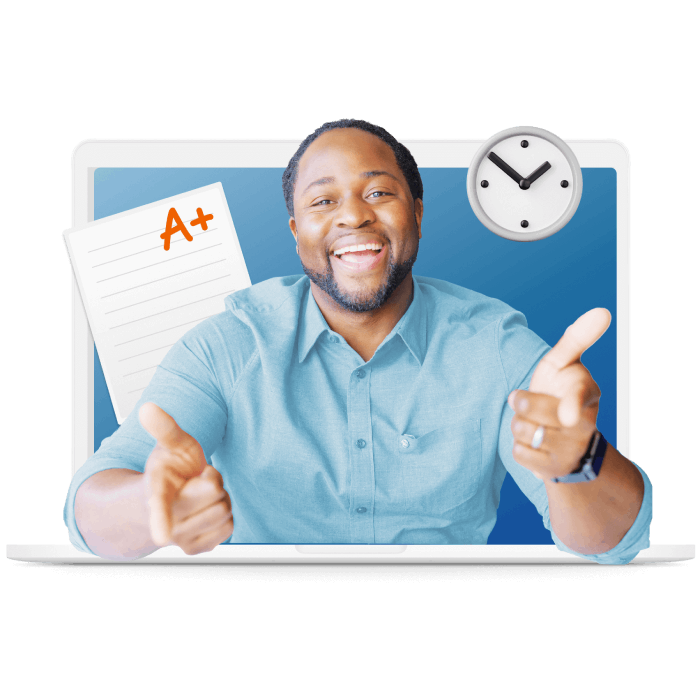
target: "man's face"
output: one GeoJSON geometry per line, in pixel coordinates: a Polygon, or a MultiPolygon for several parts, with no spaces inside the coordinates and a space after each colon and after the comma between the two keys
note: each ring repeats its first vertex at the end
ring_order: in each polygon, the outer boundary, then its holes
{"type": "Polygon", "coordinates": [[[422,200],[414,201],[407,183],[388,144],[372,134],[353,128],[331,130],[321,135],[309,147],[300,160],[294,195],[294,215],[289,225],[297,240],[302,266],[309,278],[343,308],[360,312],[379,308],[408,275],[417,255],[422,209],[422,200]],[[344,252],[349,246],[369,246],[366,250],[344,252]]]}

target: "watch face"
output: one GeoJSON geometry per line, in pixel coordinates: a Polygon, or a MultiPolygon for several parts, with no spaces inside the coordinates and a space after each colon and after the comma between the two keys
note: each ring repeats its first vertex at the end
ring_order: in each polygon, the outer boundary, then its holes
{"type": "Polygon", "coordinates": [[[573,216],[581,197],[582,179],[580,168],[570,148],[553,134],[533,127],[520,127],[502,132],[488,140],[479,150],[470,167],[467,186],[470,202],[478,218],[492,231],[511,240],[531,241],[546,237],[561,229],[573,216]]]}

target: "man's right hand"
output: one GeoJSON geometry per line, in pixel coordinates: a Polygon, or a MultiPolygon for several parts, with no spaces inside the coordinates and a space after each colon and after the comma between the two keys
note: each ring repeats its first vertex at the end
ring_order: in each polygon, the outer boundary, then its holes
{"type": "Polygon", "coordinates": [[[230,537],[233,531],[233,520],[230,499],[223,486],[223,479],[217,470],[207,464],[202,448],[194,438],[180,428],[173,418],[153,403],[144,403],[139,410],[139,419],[144,429],[156,439],[157,443],[144,467],[150,515],[151,540],[158,546],[173,544],[179,546],[187,555],[210,551],[230,537]]]}

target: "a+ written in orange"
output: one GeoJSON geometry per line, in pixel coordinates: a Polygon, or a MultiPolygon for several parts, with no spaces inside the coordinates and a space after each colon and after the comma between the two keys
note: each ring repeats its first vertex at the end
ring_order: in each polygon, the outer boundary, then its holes
{"type": "MultiPolygon", "coordinates": [[[[164,250],[168,251],[170,247],[171,236],[179,231],[184,235],[186,240],[190,241],[194,240],[191,234],[190,234],[175,208],[171,208],[168,213],[165,230],[160,236],[164,241],[164,250]]],[[[201,226],[203,231],[208,230],[207,221],[214,219],[213,214],[204,215],[202,208],[196,208],[197,217],[190,222],[190,226],[201,226]]]]}

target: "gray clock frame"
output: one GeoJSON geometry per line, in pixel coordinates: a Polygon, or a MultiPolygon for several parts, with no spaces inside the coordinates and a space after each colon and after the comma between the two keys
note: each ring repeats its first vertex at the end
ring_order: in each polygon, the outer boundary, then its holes
{"type": "Polygon", "coordinates": [[[518,242],[529,242],[543,239],[552,235],[560,230],[570,221],[577,209],[582,195],[583,183],[582,173],[577,159],[570,147],[561,138],[546,130],[535,127],[520,126],[507,129],[497,133],[483,143],[474,156],[469,167],[466,184],[469,201],[474,213],[484,226],[501,237],[518,242]],[[572,171],[572,186],[573,196],[567,208],[560,218],[544,229],[534,232],[514,232],[504,228],[492,220],[486,213],[479,202],[477,190],[477,176],[478,168],[482,161],[497,144],[507,139],[516,136],[537,136],[551,143],[563,153],[572,171]]]}

